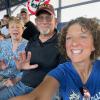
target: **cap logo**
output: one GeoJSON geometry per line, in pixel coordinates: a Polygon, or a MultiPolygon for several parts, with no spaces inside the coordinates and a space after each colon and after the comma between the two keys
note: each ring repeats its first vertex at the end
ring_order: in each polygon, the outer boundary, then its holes
{"type": "Polygon", "coordinates": [[[39,5],[39,9],[42,8],[46,7],[47,8],[51,7],[49,6],[51,5],[43,4],[40,6],[39,5]]]}

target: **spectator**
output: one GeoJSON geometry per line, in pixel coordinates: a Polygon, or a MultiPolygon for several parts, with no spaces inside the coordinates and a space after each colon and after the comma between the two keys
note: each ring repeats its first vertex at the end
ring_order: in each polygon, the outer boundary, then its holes
{"type": "Polygon", "coordinates": [[[1,32],[5,37],[6,38],[10,38],[10,35],[8,29],[8,27],[9,17],[10,19],[9,15],[4,15],[3,20],[3,25],[5,25],[1,28],[1,32]]]}
{"type": "Polygon", "coordinates": [[[0,28],[4,27],[4,25],[5,27],[4,22],[2,18],[1,21],[0,28]]]}
{"type": "MultiPolygon", "coordinates": [[[[60,63],[64,62],[65,60],[60,53],[57,47],[58,41],[58,35],[56,30],[55,29],[56,23],[57,25],[56,20],[54,12],[54,8],[49,4],[42,4],[38,9],[36,13],[36,23],[37,27],[40,32],[40,35],[32,39],[28,44],[26,48],[26,52],[29,54],[28,52],[31,52],[31,57],[30,62],[27,62],[30,60],[24,59],[22,60],[23,56],[25,58],[25,54],[23,52],[20,57],[20,58],[17,62],[18,69],[19,65],[21,67],[30,69],[29,68],[29,63],[32,65],[37,64],[36,67],[38,64],[38,68],[24,71],[23,74],[22,80],[12,88],[12,94],[9,92],[8,91],[9,96],[7,95],[5,95],[6,99],[15,96],[22,95],[26,94],[30,92],[39,85],[47,73],[53,69],[60,63]],[[21,61],[23,62],[18,62],[21,61]],[[15,88],[18,87],[20,88],[15,88]],[[16,92],[19,91],[21,92],[16,92]]],[[[57,100],[54,96],[53,100],[57,100]]],[[[28,59],[30,58],[28,55],[28,59]]],[[[1,95],[3,94],[1,93],[0,93],[1,95]]]]}
{"type": "Polygon", "coordinates": [[[14,59],[16,56],[16,60],[18,57],[18,53],[23,51],[24,50],[25,50],[26,45],[28,41],[22,38],[22,34],[24,29],[24,25],[23,22],[18,19],[14,18],[11,18],[9,22],[9,32],[11,36],[11,39],[7,39],[2,41],[0,41],[0,93],[3,93],[4,95],[0,95],[0,100],[6,100],[8,99],[3,99],[3,97],[1,97],[9,93],[5,92],[1,92],[4,91],[10,91],[13,85],[14,85],[20,80],[22,76],[22,72],[21,72],[17,70],[16,69],[16,64],[14,59]]]}
{"type": "Polygon", "coordinates": [[[22,8],[20,14],[20,16],[24,23],[25,29],[22,36],[24,36],[22,37],[26,39],[29,40],[37,34],[39,34],[39,32],[36,27],[30,20],[30,16],[27,9],[26,8],[22,8]]]}
{"type": "Polygon", "coordinates": [[[60,48],[63,50],[61,50],[66,57],[70,58],[71,61],[61,64],[55,69],[48,73],[44,80],[34,91],[27,95],[11,99],[12,100],[51,100],[51,97],[59,86],[61,95],[63,98],[63,100],[83,100],[84,97],[84,100],[99,100],[100,96],[100,60],[97,60],[98,56],[100,56],[100,39],[97,37],[100,37],[100,28],[98,28],[99,25],[94,20],[81,17],[83,18],[78,18],[69,22],[67,26],[62,30],[62,34],[60,40],[60,48]]]}

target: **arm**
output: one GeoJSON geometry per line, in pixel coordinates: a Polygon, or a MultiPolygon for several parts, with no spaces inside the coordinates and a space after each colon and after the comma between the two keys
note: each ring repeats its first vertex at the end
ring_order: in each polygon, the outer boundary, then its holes
{"type": "Polygon", "coordinates": [[[59,82],[54,78],[49,76],[46,76],[42,83],[33,91],[30,93],[26,95],[17,97],[10,99],[11,100],[51,100],[51,98],[55,93],[57,90],[59,86],[59,82]]]}

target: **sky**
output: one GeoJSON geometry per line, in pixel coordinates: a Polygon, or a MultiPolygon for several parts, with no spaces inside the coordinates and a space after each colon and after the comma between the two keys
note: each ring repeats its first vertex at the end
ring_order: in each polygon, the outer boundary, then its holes
{"type": "MultiPolygon", "coordinates": [[[[92,18],[90,17],[95,17],[99,19],[100,19],[100,11],[99,13],[100,9],[100,2],[96,2],[98,3],[93,3],[80,6],[73,7],[64,9],[62,9],[61,14],[61,20],[62,22],[66,22],[70,21],[70,20],[75,18],[78,17],[82,16],[92,18]]],[[[62,2],[61,6],[65,6],[69,5],[74,4],[85,1],[90,1],[88,0],[62,0],[62,2]]],[[[13,12],[12,15],[15,16],[21,11],[19,10],[25,6],[23,5],[20,6],[14,11],[15,8],[12,8],[11,11],[13,12]]],[[[56,9],[58,6],[58,0],[51,0],[50,2],[56,9]]],[[[6,11],[2,11],[1,13],[0,11],[0,19],[2,19],[4,14],[6,14],[6,11]]],[[[35,16],[33,14],[30,18],[34,23],[34,20],[35,16]]]]}

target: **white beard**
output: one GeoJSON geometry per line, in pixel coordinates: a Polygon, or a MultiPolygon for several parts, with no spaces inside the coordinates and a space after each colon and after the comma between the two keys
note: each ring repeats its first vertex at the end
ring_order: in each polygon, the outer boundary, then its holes
{"type": "Polygon", "coordinates": [[[44,35],[47,35],[50,31],[50,29],[46,29],[48,30],[40,30],[40,33],[44,35]]]}

